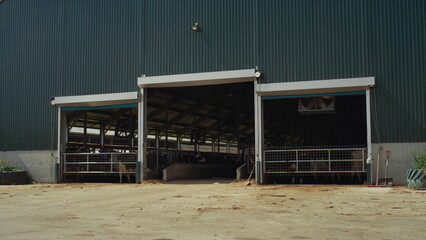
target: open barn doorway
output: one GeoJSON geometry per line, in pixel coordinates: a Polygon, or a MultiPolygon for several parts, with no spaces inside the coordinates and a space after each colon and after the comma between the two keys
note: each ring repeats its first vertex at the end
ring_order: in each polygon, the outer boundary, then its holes
{"type": "Polygon", "coordinates": [[[65,146],[63,156],[63,181],[68,182],[135,182],[137,155],[137,104],[129,104],[125,105],[105,106],[100,107],[62,108],[66,121],[67,133],[65,137],[65,146]]]}
{"type": "Polygon", "coordinates": [[[345,94],[337,93],[310,95],[302,95],[265,98],[263,103],[264,109],[264,172],[267,182],[292,183],[307,183],[360,184],[366,182],[367,132],[366,103],[365,91],[359,91],[345,94]]]}
{"type": "Polygon", "coordinates": [[[58,108],[58,157],[56,167],[57,182],[116,182],[133,183],[138,182],[138,171],[140,167],[138,141],[139,132],[138,127],[139,97],[137,92],[123,93],[53,97],[51,103],[58,108]]]}
{"type": "MultiPolygon", "coordinates": [[[[196,86],[153,88],[147,89],[146,119],[147,138],[146,146],[147,178],[156,178],[168,181],[178,179],[224,178],[236,179],[236,169],[245,164],[248,150],[254,147],[254,82],[237,83],[196,86]]],[[[243,166],[244,174],[248,171],[243,166]]]]}

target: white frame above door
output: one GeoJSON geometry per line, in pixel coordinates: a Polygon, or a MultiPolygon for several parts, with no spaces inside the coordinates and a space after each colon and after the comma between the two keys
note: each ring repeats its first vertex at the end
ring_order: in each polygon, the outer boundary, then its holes
{"type": "Polygon", "coordinates": [[[223,71],[211,72],[194,73],[186,74],[169,75],[151,76],[143,76],[138,78],[138,86],[141,88],[151,88],[174,87],[188,87],[210,85],[227,84],[245,82],[250,82],[255,80],[255,69],[246,69],[242,70],[223,71]]]}

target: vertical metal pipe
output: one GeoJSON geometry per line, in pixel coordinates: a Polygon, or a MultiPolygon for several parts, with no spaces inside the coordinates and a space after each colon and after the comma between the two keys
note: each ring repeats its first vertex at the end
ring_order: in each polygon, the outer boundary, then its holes
{"type": "Polygon", "coordinates": [[[59,181],[60,183],[61,175],[61,161],[62,157],[61,138],[61,127],[62,123],[61,114],[61,107],[58,107],[58,117],[57,142],[57,160],[55,168],[55,176],[57,184],[59,181]]]}
{"type": "Polygon", "coordinates": [[[212,151],[214,154],[215,150],[215,138],[212,137],[212,151]]]}
{"type": "Polygon", "coordinates": [[[157,128],[155,132],[155,137],[156,153],[156,169],[158,169],[159,162],[160,150],[160,132],[158,128],[157,128]]]}
{"type": "Polygon", "coordinates": [[[147,118],[146,120],[147,97],[147,89],[141,87],[140,92],[138,107],[138,158],[136,174],[136,182],[139,183],[144,180],[146,176],[145,172],[147,168],[146,153],[147,155],[146,148],[146,137],[147,133],[146,128],[147,118]]]}
{"type": "Polygon", "coordinates": [[[165,133],[165,148],[167,152],[168,149],[168,128],[165,133]]]}
{"type": "Polygon", "coordinates": [[[181,148],[181,139],[180,132],[177,132],[177,150],[179,150],[180,152],[181,148]]]}
{"type": "Polygon", "coordinates": [[[65,147],[68,146],[69,140],[69,135],[70,129],[68,125],[68,123],[69,122],[65,121],[65,126],[66,128],[64,132],[65,136],[64,137],[64,141],[65,147]]]}
{"type": "Polygon", "coordinates": [[[113,168],[113,157],[111,153],[110,156],[110,170],[112,173],[114,169],[113,168]]]}
{"type": "Polygon", "coordinates": [[[256,80],[255,82],[254,80],[254,90],[255,122],[255,151],[256,173],[256,184],[260,184],[263,182],[262,177],[263,173],[262,172],[262,144],[262,118],[262,101],[260,95],[259,97],[256,91],[259,85],[256,80]]]}
{"type": "Polygon", "coordinates": [[[370,89],[366,89],[366,112],[367,132],[367,158],[366,163],[367,161],[367,180],[368,184],[372,185],[372,173],[371,169],[372,159],[372,149],[371,130],[371,102],[370,89]]]}
{"type": "MultiPolygon", "coordinates": [[[[67,156],[65,153],[63,157],[64,161],[64,173],[68,172],[67,171],[67,156]]],[[[58,168],[56,171],[57,171],[60,169],[58,168]]],[[[59,172],[56,173],[59,174],[59,172]]]]}
{"type": "Polygon", "coordinates": [[[133,152],[134,150],[134,143],[133,141],[134,137],[134,133],[135,127],[133,126],[133,122],[132,109],[130,109],[129,114],[129,146],[130,144],[129,148],[129,152],[133,152]]]}
{"type": "Polygon", "coordinates": [[[264,160],[265,156],[264,149],[264,123],[263,106],[263,102],[261,96],[258,96],[259,105],[260,117],[260,129],[259,127],[260,134],[259,132],[260,138],[259,146],[260,156],[260,163],[261,161],[260,170],[260,181],[261,185],[263,183],[264,175],[264,169],[266,169],[266,164],[264,160]]]}
{"type": "Polygon", "coordinates": [[[218,136],[217,141],[217,153],[220,153],[220,136],[218,136]]]}
{"type": "Polygon", "coordinates": [[[158,128],[155,130],[155,144],[156,150],[159,150],[160,146],[160,136],[159,138],[160,132],[158,128]]]}
{"type": "Polygon", "coordinates": [[[85,111],[84,114],[84,146],[86,149],[87,145],[87,111],[85,111]]]}
{"type": "Polygon", "coordinates": [[[226,144],[227,144],[226,147],[226,151],[229,155],[230,151],[230,141],[228,138],[226,144]]]}
{"type": "Polygon", "coordinates": [[[331,172],[331,151],[329,148],[328,153],[328,157],[329,165],[328,163],[329,167],[329,171],[331,172]]]}
{"type": "Polygon", "coordinates": [[[299,156],[298,158],[299,154],[299,151],[297,150],[295,151],[296,155],[296,172],[300,171],[299,170],[299,156]]]}
{"type": "Polygon", "coordinates": [[[105,145],[105,126],[104,122],[101,122],[100,125],[100,145],[101,149],[104,149],[105,145]]]}
{"type": "Polygon", "coordinates": [[[61,163],[60,162],[61,156],[61,127],[62,123],[61,114],[61,107],[58,107],[58,122],[57,143],[58,150],[57,155],[58,153],[57,164],[61,163]]]}
{"type": "Polygon", "coordinates": [[[169,130],[168,125],[169,127],[168,120],[168,107],[167,105],[166,111],[165,115],[166,114],[165,124],[166,128],[165,133],[165,148],[167,152],[168,149],[168,140],[169,130]]]}

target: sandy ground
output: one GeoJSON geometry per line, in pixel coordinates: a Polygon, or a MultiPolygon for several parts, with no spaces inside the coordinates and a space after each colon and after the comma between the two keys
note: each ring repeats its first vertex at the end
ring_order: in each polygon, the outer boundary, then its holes
{"type": "Polygon", "coordinates": [[[404,187],[388,188],[369,188],[365,186],[307,185],[289,185],[247,186],[242,182],[237,183],[224,180],[201,180],[199,181],[183,181],[166,184],[152,182],[141,184],[42,184],[19,186],[0,186],[0,239],[164,239],[230,239],[243,240],[266,239],[426,239],[426,191],[414,191],[404,187]]]}

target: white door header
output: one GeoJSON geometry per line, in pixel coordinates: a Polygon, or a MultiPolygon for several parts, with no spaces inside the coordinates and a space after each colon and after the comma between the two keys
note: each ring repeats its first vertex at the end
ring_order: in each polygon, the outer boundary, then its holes
{"type": "Polygon", "coordinates": [[[172,87],[184,87],[197,86],[208,85],[227,84],[234,83],[255,81],[255,69],[246,69],[244,70],[221,71],[215,72],[209,72],[197,73],[185,74],[171,75],[138,77],[138,86],[141,88],[149,88],[172,87]]]}
{"type": "Polygon", "coordinates": [[[366,77],[364,78],[357,78],[339,79],[327,80],[305,81],[293,82],[277,83],[261,84],[257,84],[256,91],[258,95],[263,96],[286,95],[309,94],[341,92],[366,90],[371,87],[375,86],[375,77],[366,77]]]}
{"type": "Polygon", "coordinates": [[[115,105],[133,103],[137,103],[139,98],[138,96],[138,92],[125,92],[123,93],[102,94],[84,95],[71,96],[55,97],[51,99],[51,104],[60,107],[84,106],[96,107],[98,106],[115,105]]]}

